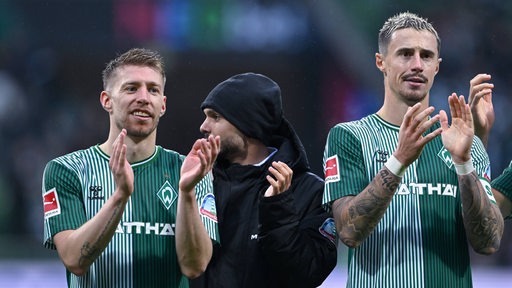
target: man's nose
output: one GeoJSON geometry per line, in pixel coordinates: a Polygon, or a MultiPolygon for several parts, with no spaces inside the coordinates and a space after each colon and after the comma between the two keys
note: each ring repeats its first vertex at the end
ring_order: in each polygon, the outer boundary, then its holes
{"type": "Polygon", "coordinates": [[[418,71],[422,71],[423,69],[423,62],[420,54],[419,53],[415,53],[412,59],[412,70],[418,71]]]}
{"type": "Polygon", "coordinates": [[[137,93],[137,101],[143,103],[149,103],[151,94],[150,93],[144,86],[143,88],[139,89],[139,90],[137,93]]]}
{"type": "Polygon", "coordinates": [[[208,125],[207,121],[209,120],[207,119],[206,118],[200,126],[200,132],[204,134],[209,133],[208,125]]]}

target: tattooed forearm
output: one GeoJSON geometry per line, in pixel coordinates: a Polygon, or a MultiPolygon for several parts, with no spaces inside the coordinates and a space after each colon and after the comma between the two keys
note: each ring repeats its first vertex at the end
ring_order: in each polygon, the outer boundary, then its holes
{"type": "Polygon", "coordinates": [[[92,244],[88,241],[84,242],[82,247],[79,261],[79,265],[83,267],[88,266],[96,260],[96,259],[102,252],[111,240],[112,236],[115,232],[116,227],[120,220],[122,213],[123,213],[122,204],[117,204],[114,209],[110,217],[103,228],[97,239],[92,244]]]}
{"type": "Polygon", "coordinates": [[[476,252],[484,254],[491,254],[499,249],[502,234],[504,227],[503,219],[498,207],[489,200],[483,187],[480,182],[476,173],[473,172],[467,175],[459,175],[458,178],[463,210],[464,222],[469,241],[476,252]]]}
{"type": "Polygon", "coordinates": [[[397,176],[392,173],[386,168],[387,169],[381,169],[379,173],[382,179],[383,187],[387,189],[389,191],[395,191],[399,184],[401,179],[397,176]]]}
{"type": "Polygon", "coordinates": [[[355,247],[365,240],[378,224],[385,212],[401,180],[401,178],[393,174],[384,167],[367,187],[367,188],[355,197],[345,197],[338,200],[333,204],[335,219],[336,217],[337,227],[340,239],[347,245],[351,247],[355,247]]]}
{"type": "Polygon", "coordinates": [[[99,254],[98,252],[98,248],[96,246],[92,245],[88,242],[85,242],[81,250],[81,256],[79,260],[79,265],[82,266],[87,266],[94,261],[99,254]]]}

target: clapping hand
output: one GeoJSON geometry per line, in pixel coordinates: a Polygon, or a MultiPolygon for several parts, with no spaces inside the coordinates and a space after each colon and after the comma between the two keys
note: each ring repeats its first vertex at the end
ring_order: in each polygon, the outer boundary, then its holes
{"type": "Polygon", "coordinates": [[[266,178],[270,184],[264,195],[266,197],[274,196],[279,194],[289,189],[291,184],[291,180],[293,175],[293,170],[285,163],[280,161],[276,162],[275,160],[269,168],[269,172],[273,175],[267,175],[266,178]]]}

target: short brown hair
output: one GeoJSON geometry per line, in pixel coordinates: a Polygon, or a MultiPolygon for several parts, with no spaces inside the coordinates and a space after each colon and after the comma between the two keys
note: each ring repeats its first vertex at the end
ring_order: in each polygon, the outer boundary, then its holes
{"type": "Polygon", "coordinates": [[[142,48],[132,48],[109,62],[106,66],[102,73],[103,87],[105,91],[107,89],[108,83],[113,77],[117,69],[123,66],[129,65],[142,66],[146,66],[151,68],[158,72],[162,75],[164,83],[165,85],[166,78],[165,71],[165,67],[163,59],[159,53],[148,49],[142,48]]]}

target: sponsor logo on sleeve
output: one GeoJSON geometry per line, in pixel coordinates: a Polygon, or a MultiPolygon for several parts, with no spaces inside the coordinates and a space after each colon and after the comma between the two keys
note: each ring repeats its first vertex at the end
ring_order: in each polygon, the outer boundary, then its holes
{"type": "Polygon", "coordinates": [[[215,201],[214,194],[210,193],[203,198],[200,209],[200,214],[216,222],[217,222],[217,215],[215,201]]]}
{"type": "Polygon", "coordinates": [[[44,193],[43,197],[44,213],[44,218],[47,219],[58,215],[61,214],[61,209],[56,188],[52,188],[52,189],[44,193]]]}
{"type": "Polygon", "coordinates": [[[487,179],[489,181],[491,181],[491,168],[490,164],[488,165],[487,166],[484,172],[483,177],[487,179]]]}
{"type": "Polygon", "coordinates": [[[325,166],[325,182],[328,183],[332,182],[336,182],[340,180],[339,170],[338,159],[337,155],[334,155],[326,159],[325,166]]]}
{"type": "Polygon", "coordinates": [[[497,203],[493,193],[492,190],[491,186],[488,180],[483,178],[480,178],[480,182],[481,182],[484,189],[487,195],[487,196],[491,202],[495,204],[497,203]]]}
{"type": "Polygon", "coordinates": [[[325,237],[327,238],[332,242],[336,244],[335,242],[336,240],[336,230],[335,223],[333,218],[327,218],[322,224],[319,228],[319,232],[325,237]]]}

